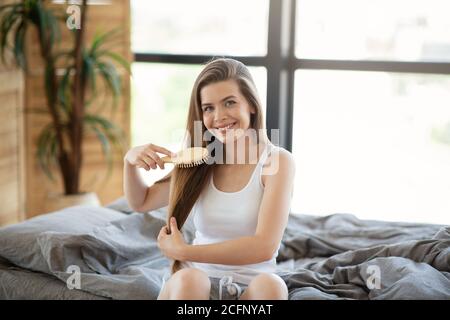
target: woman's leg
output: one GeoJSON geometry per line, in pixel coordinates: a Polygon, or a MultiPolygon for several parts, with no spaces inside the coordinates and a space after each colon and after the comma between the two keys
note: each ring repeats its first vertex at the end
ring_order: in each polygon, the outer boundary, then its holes
{"type": "Polygon", "coordinates": [[[165,284],[163,289],[157,299],[160,300],[209,300],[211,285],[208,275],[204,272],[195,268],[183,268],[171,276],[165,284]]]}
{"type": "Polygon", "coordinates": [[[288,289],[285,282],[278,275],[270,273],[262,273],[253,278],[239,299],[242,300],[288,300],[288,289]]]}

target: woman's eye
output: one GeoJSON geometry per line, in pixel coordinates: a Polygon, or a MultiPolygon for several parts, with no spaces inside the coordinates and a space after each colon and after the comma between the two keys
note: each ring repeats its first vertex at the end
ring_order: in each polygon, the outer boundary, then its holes
{"type": "Polygon", "coordinates": [[[205,112],[209,112],[209,108],[213,108],[210,106],[205,107],[203,110],[205,112]]]}
{"type": "Polygon", "coordinates": [[[228,101],[224,104],[226,105],[230,105],[235,103],[235,102],[231,100],[229,101],[228,101]]]}

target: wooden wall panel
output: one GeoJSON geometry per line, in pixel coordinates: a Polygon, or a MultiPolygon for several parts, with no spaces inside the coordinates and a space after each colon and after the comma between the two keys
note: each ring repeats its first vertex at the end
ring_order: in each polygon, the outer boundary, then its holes
{"type": "MultiPolygon", "coordinates": [[[[63,192],[63,187],[59,171],[54,170],[57,180],[56,184],[50,181],[40,169],[35,155],[37,138],[41,130],[50,119],[47,115],[27,113],[25,118],[26,128],[25,138],[26,142],[26,169],[28,173],[26,177],[27,202],[27,217],[31,217],[45,212],[46,197],[49,192],[63,192]]],[[[99,141],[92,136],[88,136],[84,145],[84,160],[81,178],[81,191],[96,191],[101,201],[104,205],[123,195],[122,178],[123,154],[115,154],[112,176],[107,180],[103,179],[107,170],[106,162],[102,154],[99,141]]],[[[88,44],[97,32],[103,32],[119,27],[123,29],[120,41],[113,49],[131,62],[132,58],[130,40],[130,9],[129,0],[112,0],[109,5],[90,5],[88,13],[88,23],[86,33],[88,44]]],[[[30,34],[27,40],[31,46],[28,55],[34,72],[26,76],[25,105],[26,110],[45,107],[45,96],[42,81],[43,70],[38,47],[36,44],[37,34],[30,34]]],[[[122,86],[122,95],[119,101],[117,113],[111,118],[111,109],[108,105],[101,114],[115,121],[125,132],[129,142],[130,132],[130,80],[124,69],[119,70],[124,75],[122,86]]],[[[70,47],[71,34],[65,27],[62,34],[63,40],[61,47],[70,47]]]]}
{"type": "Polygon", "coordinates": [[[1,141],[0,146],[0,226],[19,222],[24,219],[24,203],[25,199],[24,190],[24,172],[23,168],[24,162],[23,125],[23,79],[22,72],[14,68],[10,68],[0,65],[0,137],[1,141]]]}

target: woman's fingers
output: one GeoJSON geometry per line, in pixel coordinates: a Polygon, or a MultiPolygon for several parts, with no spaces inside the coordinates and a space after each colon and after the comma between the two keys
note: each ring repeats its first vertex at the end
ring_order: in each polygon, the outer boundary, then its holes
{"type": "Polygon", "coordinates": [[[151,165],[155,163],[154,162],[152,158],[145,154],[142,154],[140,158],[140,160],[146,163],[149,168],[153,166],[151,165]]]}
{"type": "Polygon", "coordinates": [[[157,169],[159,165],[160,169],[164,169],[164,163],[161,159],[157,152],[173,157],[177,155],[176,154],[165,148],[150,143],[145,145],[135,147],[130,149],[126,154],[124,159],[133,165],[139,168],[143,168],[148,171],[151,169],[157,169]]]}
{"type": "Polygon", "coordinates": [[[152,151],[153,150],[157,152],[162,153],[166,155],[171,156],[171,157],[175,155],[176,154],[167,149],[166,148],[151,144],[152,151]]]}
{"type": "Polygon", "coordinates": [[[148,171],[149,169],[150,171],[150,167],[142,160],[137,160],[137,166],[138,168],[142,168],[148,171]]]}
{"type": "Polygon", "coordinates": [[[158,240],[159,240],[165,235],[167,235],[167,227],[165,226],[163,227],[162,227],[158,235],[158,240]]]}
{"type": "Polygon", "coordinates": [[[158,235],[157,239],[160,240],[163,235],[163,229],[161,229],[158,235]]]}
{"type": "Polygon", "coordinates": [[[154,161],[152,157],[149,156],[146,152],[147,151],[142,151],[144,152],[141,152],[137,159],[137,162],[142,162],[146,164],[147,170],[150,170],[150,168],[154,169],[158,168],[156,166],[156,162],[154,161]]]}
{"type": "MultiPolygon", "coordinates": [[[[156,153],[157,152],[151,151],[153,150],[148,150],[147,153],[158,165],[161,169],[164,169],[164,163],[161,159],[156,153]]],[[[155,163],[155,167],[156,169],[156,165],[155,163]]]]}
{"type": "Polygon", "coordinates": [[[157,169],[157,165],[158,166],[162,169],[164,169],[165,164],[161,159],[161,157],[156,153],[158,152],[172,157],[176,155],[176,154],[165,148],[150,143],[145,150],[142,156],[141,155],[142,160],[146,162],[148,166],[152,168],[153,169],[157,169]]]}

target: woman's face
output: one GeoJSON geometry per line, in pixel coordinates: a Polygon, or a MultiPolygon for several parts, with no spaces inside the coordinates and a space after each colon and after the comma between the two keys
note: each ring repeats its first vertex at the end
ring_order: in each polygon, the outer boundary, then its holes
{"type": "Polygon", "coordinates": [[[210,84],[202,88],[200,92],[201,106],[203,113],[203,121],[206,128],[217,138],[223,143],[234,141],[240,138],[250,126],[250,115],[256,111],[254,107],[249,104],[245,97],[241,94],[237,83],[233,79],[210,84]]]}

